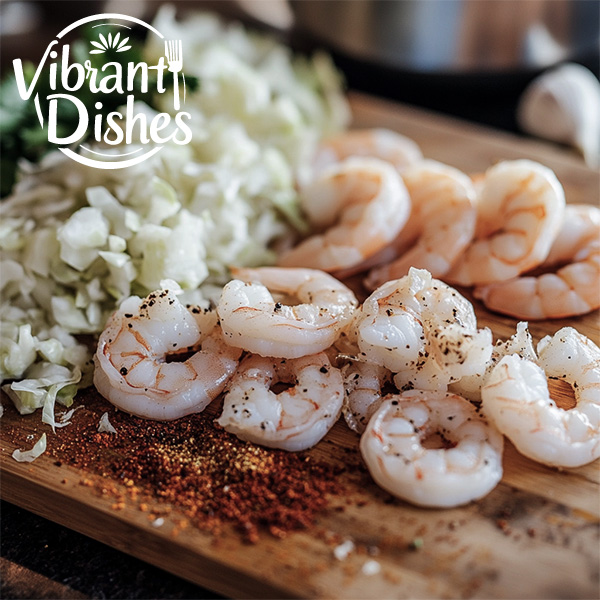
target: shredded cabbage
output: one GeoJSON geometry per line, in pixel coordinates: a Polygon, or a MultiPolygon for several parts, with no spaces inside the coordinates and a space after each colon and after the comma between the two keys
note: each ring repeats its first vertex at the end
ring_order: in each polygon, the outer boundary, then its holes
{"type": "Polygon", "coordinates": [[[46,451],[47,444],[46,443],[46,435],[47,434],[43,433],[38,441],[34,445],[30,450],[24,451],[17,449],[13,452],[12,456],[15,461],[19,462],[31,462],[33,461],[46,451]]]}
{"type": "Polygon", "coordinates": [[[105,432],[113,434],[117,434],[117,430],[114,427],[110,422],[109,417],[107,412],[104,412],[101,417],[97,429],[99,433],[105,432]]]}
{"type": "MultiPolygon", "coordinates": [[[[139,165],[118,171],[88,168],[54,151],[37,164],[21,163],[19,179],[10,197],[0,204],[0,381],[9,381],[2,387],[23,415],[42,408],[44,421],[55,428],[54,409],[56,402],[69,407],[78,388],[91,384],[90,348],[73,335],[98,333],[118,304],[131,295],[145,296],[169,278],[181,285],[184,301],[198,303],[227,281],[229,265],[256,266],[274,262],[274,243],[304,227],[297,204],[296,183],[309,173],[311,156],[320,137],[347,125],[349,113],[342,91],[341,78],[326,55],[300,58],[271,38],[247,32],[241,25],[225,25],[214,16],[199,13],[181,24],[175,20],[173,7],[161,7],[154,25],[168,39],[183,40],[185,72],[200,78],[199,90],[186,96],[185,110],[191,113],[192,141],[188,146],[169,145],[139,165]]],[[[163,54],[162,40],[151,36],[144,50],[149,61],[163,54]]],[[[164,94],[155,101],[161,111],[172,111],[173,99],[164,94]]],[[[135,108],[152,116],[154,109],[144,104],[135,108]]],[[[114,151],[124,153],[140,147],[134,143],[114,151]]]]}

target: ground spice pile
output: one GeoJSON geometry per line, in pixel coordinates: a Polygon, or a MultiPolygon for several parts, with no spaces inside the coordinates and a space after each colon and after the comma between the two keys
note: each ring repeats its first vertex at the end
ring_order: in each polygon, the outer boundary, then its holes
{"type": "Polygon", "coordinates": [[[62,462],[78,468],[136,488],[177,508],[196,526],[218,532],[225,523],[232,523],[248,541],[257,541],[260,528],[267,528],[274,536],[282,537],[289,531],[307,527],[328,504],[330,496],[343,494],[344,490],[339,481],[340,468],[317,460],[306,453],[294,453],[264,448],[237,439],[213,423],[214,415],[204,413],[165,423],[143,420],[117,411],[102,400],[86,401],[85,408],[76,412],[71,424],[50,437],[48,453],[62,462]],[[97,433],[98,424],[103,412],[108,412],[110,421],[118,433],[97,433]]]}

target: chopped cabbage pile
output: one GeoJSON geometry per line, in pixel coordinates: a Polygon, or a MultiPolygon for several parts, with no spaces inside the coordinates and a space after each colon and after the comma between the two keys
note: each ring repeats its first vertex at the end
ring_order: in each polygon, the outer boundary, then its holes
{"type": "MultiPolygon", "coordinates": [[[[95,169],[76,163],[57,151],[46,156],[39,164],[22,163],[19,180],[8,198],[0,204],[0,378],[4,389],[23,415],[43,408],[42,420],[54,426],[54,403],[70,406],[78,388],[91,384],[91,347],[76,334],[97,334],[120,302],[132,294],[144,295],[159,287],[161,279],[173,279],[183,288],[185,302],[201,303],[227,281],[229,265],[255,266],[274,262],[274,245],[302,228],[295,184],[309,173],[311,156],[322,135],[345,127],[350,113],[342,92],[341,79],[327,56],[299,57],[273,39],[246,31],[240,24],[226,25],[212,15],[198,14],[179,24],[171,7],[163,7],[153,25],[169,39],[183,39],[184,71],[199,78],[199,90],[187,94],[184,109],[191,114],[192,142],[186,146],[170,145],[137,166],[116,170],[95,169]]],[[[151,39],[144,48],[148,60],[155,60],[165,49],[151,39]]],[[[173,101],[163,94],[152,108],[145,105],[136,109],[169,111],[173,101]]],[[[140,146],[119,147],[121,153],[140,146]]]]}

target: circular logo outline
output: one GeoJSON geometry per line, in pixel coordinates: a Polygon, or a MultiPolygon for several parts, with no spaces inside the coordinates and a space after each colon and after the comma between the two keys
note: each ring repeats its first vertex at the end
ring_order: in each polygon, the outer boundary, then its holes
{"type": "MultiPolygon", "coordinates": [[[[85,157],[78,153],[67,147],[57,148],[65,155],[79,163],[90,167],[104,169],[119,169],[133,166],[142,162],[159,152],[164,147],[161,145],[157,145],[147,152],[137,157],[122,161],[101,161],[85,157]]],[[[73,30],[80,26],[90,22],[107,19],[119,20],[123,20],[141,25],[164,40],[164,35],[151,25],[137,18],[117,13],[102,13],[82,18],[73,23],[62,30],[55,38],[60,39],[73,30]]]]}

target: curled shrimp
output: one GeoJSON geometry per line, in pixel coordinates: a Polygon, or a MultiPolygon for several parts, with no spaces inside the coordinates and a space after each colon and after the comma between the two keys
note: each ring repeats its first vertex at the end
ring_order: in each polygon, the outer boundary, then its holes
{"type": "Polygon", "coordinates": [[[383,400],[382,388],[392,380],[392,373],[384,367],[370,363],[354,361],[344,373],[344,379],[345,397],[342,411],[349,428],[358,433],[363,433],[368,421],[381,404],[383,400]]]}
{"type": "Polygon", "coordinates": [[[477,201],[477,221],[474,239],[445,276],[446,281],[463,285],[479,285],[510,279],[537,266],[546,259],[552,243],[558,232],[564,212],[565,201],[563,188],[553,172],[549,168],[529,160],[517,160],[498,163],[486,172],[477,201]]]}
{"type": "Polygon", "coordinates": [[[374,158],[350,158],[342,163],[331,166],[301,191],[300,202],[309,220],[318,231],[282,255],[278,264],[287,267],[309,267],[333,272],[354,267],[378,252],[394,239],[408,219],[410,208],[408,193],[398,173],[390,164],[374,158]]]}
{"type": "Polygon", "coordinates": [[[562,226],[545,261],[540,265],[540,269],[557,268],[555,272],[546,272],[537,276],[525,276],[476,288],[474,293],[475,297],[481,299],[488,308],[494,311],[529,320],[540,319],[561,318],[584,314],[600,307],[600,208],[590,205],[567,205],[562,226]]]}
{"type": "Polygon", "coordinates": [[[127,299],[111,317],[100,337],[95,357],[94,385],[104,397],[120,409],[137,416],[157,420],[171,420],[196,412],[201,412],[222,390],[235,369],[241,352],[229,346],[223,341],[215,313],[197,308],[188,308],[180,303],[175,292],[170,289],[164,289],[152,293],[144,299],[134,296],[127,299]],[[189,357],[181,361],[169,359],[184,357],[190,352],[189,357]]]}
{"type": "Polygon", "coordinates": [[[565,327],[554,335],[543,338],[538,345],[539,365],[515,355],[505,356],[494,369],[482,390],[482,407],[485,415],[502,433],[508,437],[522,454],[536,461],[556,467],[577,467],[588,463],[600,457],[600,348],[573,328],[565,327]],[[547,377],[560,378],[572,385],[577,406],[568,410],[558,407],[549,394],[547,377]]]}
{"type": "Polygon", "coordinates": [[[465,376],[458,381],[449,385],[449,391],[464,397],[472,401],[477,402],[481,401],[481,390],[496,364],[505,356],[515,354],[530,361],[537,362],[537,356],[527,322],[522,321],[517,324],[516,331],[508,340],[497,340],[493,348],[490,360],[484,365],[484,369],[480,372],[472,375],[465,376]]]}
{"type": "Polygon", "coordinates": [[[368,289],[374,289],[386,281],[406,275],[411,266],[428,270],[435,277],[443,276],[471,241],[474,235],[476,218],[475,197],[475,188],[470,178],[457,169],[431,160],[426,160],[406,169],[402,175],[403,180],[408,190],[411,201],[412,211],[407,224],[399,234],[395,244],[401,244],[411,249],[402,253],[400,258],[371,270],[365,282],[368,289]]]}
{"type": "Polygon", "coordinates": [[[394,382],[398,389],[424,389],[445,391],[449,383],[481,371],[490,358],[492,350],[492,335],[490,329],[478,329],[476,317],[471,303],[454,289],[441,281],[432,278],[428,271],[411,268],[407,276],[383,284],[366,299],[355,317],[357,344],[360,351],[358,359],[381,365],[395,373],[394,382]]]}
{"type": "Polygon", "coordinates": [[[267,446],[292,451],[303,450],[312,446],[322,439],[339,417],[343,399],[343,380],[340,371],[332,366],[325,352],[290,360],[269,358],[250,354],[241,361],[239,369],[229,383],[224,400],[223,412],[217,423],[241,439],[267,446]],[[291,384],[289,388],[277,393],[270,388],[278,383],[291,384]]]}
{"type": "Polygon", "coordinates": [[[352,156],[365,156],[379,158],[392,164],[396,169],[401,170],[421,160],[423,156],[419,146],[411,139],[392,130],[380,128],[347,131],[324,139],[320,145],[314,160],[315,169],[319,171],[328,166],[339,162],[352,156]]]}
{"type": "Polygon", "coordinates": [[[486,422],[473,405],[463,398],[451,394],[414,390],[398,395],[388,396],[369,422],[360,442],[361,453],[373,478],[378,485],[392,494],[417,505],[431,507],[454,507],[481,498],[490,492],[502,478],[503,439],[500,433],[486,422]],[[432,438],[438,442],[432,447],[428,447],[432,438]]]}
{"type": "Polygon", "coordinates": [[[358,303],[352,291],[329,274],[317,270],[270,267],[252,269],[248,268],[231,269],[235,278],[223,288],[217,308],[224,336],[230,345],[264,356],[287,358],[295,358],[320,352],[331,346],[351,320],[358,303]],[[293,305],[286,304],[289,298],[301,302],[293,305]],[[273,297],[272,292],[280,295],[279,300],[273,297]]]}

